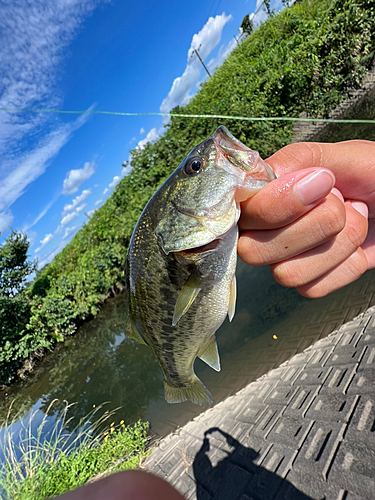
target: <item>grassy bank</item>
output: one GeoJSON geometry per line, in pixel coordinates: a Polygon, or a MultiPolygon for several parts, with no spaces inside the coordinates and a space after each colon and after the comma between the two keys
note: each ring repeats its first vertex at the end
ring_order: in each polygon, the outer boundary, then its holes
{"type": "MultiPolygon", "coordinates": [[[[27,291],[31,310],[26,321],[0,339],[0,383],[9,383],[29,359],[29,367],[35,352],[52,347],[54,343],[74,333],[81,323],[98,312],[105,299],[123,289],[123,264],[133,227],[147,200],[186,155],[192,147],[211,134],[219,124],[225,124],[235,136],[266,157],[290,141],[293,125],[283,122],[253,122],[191,118],[173,118],[160,139],[141,150],[133,150],[131,157],[132,170],[115,189],[112,195],[56,258],[41,271],[27,291]]],[[[212,114],[246,116],[296,116],[305,111],[311,116],[323,116],[347,96],[347,89],[360,85],[374,57],[375,51],[375,0],[304,0],[272,17],[242,42],[185,107],[173,110],[189,114],[212,114]]]]}
{"type": "Polygon", "coordinates": [[[139,422],[133,426],[125,426],[122,420],[118,423],[112,422],[105,427],[101,418],[93,427],[90,423],[93,413],[77,426],[76,432],[68,433],[64,430],[64,421],[68,418],[69,404],[61,416],[56,420],[53,429],[45,434],[44,430],[48,423],[46,416],[39,425],[36,432],[32,433],[32,419],[21,434],[21,439],[15,437],[10,432],[6,433],[2,450],[5,457],[5,466],[0,469],[0,498],[7,500],[40,500],[58,495],[76,488],[91,480],[122,470],[134,469],[147,454],[146,448],[148,441],[147,434],[148,424],[139,422]],[[98,426],[103,429],[98,432],[98,426]]]}

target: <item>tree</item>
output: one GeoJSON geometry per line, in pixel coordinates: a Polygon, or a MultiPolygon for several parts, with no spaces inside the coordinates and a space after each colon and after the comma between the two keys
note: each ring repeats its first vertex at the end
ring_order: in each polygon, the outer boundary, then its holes
{"type": "Polygon", "coordinates": [[[30,308],[28,299],[25,293],[25,285],[28,276],[36,270],[36,261],[30,262],[27,255],[29,243],[25,234],[20,232],[12,231],[11,234],[0,247],[0,350],[6,342],[16,337],[20,334],[29,318],[29,314],[30,308]]]}
{"type": "Polygon", "coordinates": [[[251,34],[253,30],[253,22],[249,15],[247,14],[243,19],[241,24],[240,27],[240,28],[245,35],[247,36],[251,34]]]}

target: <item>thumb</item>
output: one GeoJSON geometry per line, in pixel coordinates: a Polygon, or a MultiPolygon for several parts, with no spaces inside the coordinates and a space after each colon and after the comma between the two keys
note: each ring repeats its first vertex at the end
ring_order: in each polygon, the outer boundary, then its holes
{"type": "Polygon", "coordinates": [[[320,202],[329,194],[335,183],[335,177],[331,171],[327,169],[317,168],[306,169],[288,173],[276,179],[263,188],[255,195],[241,204],[242,213],[239,223],[240,230],[271,229],[283,227],[293,222],[317,205],[320,202]]]}

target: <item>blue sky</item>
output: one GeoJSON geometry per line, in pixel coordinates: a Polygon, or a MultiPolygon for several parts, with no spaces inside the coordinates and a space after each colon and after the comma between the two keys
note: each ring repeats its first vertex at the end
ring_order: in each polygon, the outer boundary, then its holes
{"type": "MultiPolygon", "coordinates": [[[[207,75],[195,55],[191,57],[192,49],[200,47],[200,54],[211,72],[220,64],[236,45],[233,35],[239,36],[238,29],[244,16],[257,10],[256,0],[198,0],[180,1],[172,0],[133,2],[122,0],[28,0],[4,0],[0,6],[0,108],[54,108],[68,110],[90,109],[129,112],[169,112],[174,106],[186,104],[207,75]]],[[[110,195],[114,187],[127,172],[121,165],[128,158],[130,150],[158,137],[163,132],[163,119],[159,117],[123,117],[96,115],[69,115],[0,112],[0,244],[10,233],[10,228],[25,231],[31,242],[30,255],[38,258],[40,267],[51,260],[69,241],[87,219],[110,195]]],[[[254,20],[257,24],[266,17],[261,9],[254,20]]]]}

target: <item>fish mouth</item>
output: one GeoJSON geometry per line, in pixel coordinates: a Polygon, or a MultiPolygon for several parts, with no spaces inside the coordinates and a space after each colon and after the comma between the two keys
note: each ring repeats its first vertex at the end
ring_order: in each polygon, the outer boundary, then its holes
{"type": "Polygon", "coordinates": [[[192,255],[205,253],[209,251],[215,250],[220,246],[222,239],[222,237],[215,239],[209,243],[207,244],[196,247],[179,251],[180,252],[175,252],[175,253],[192,255]]]}
{"type": "Polygon", "coordinates": [[[213,240],[206,244],[181,250],[177,252],[172,253],[183,255],[197,255],[214,251],[214,250],[218,249],[228,235],[233,229],[237,225],[235,224],[227,231],[213,240]]]}

